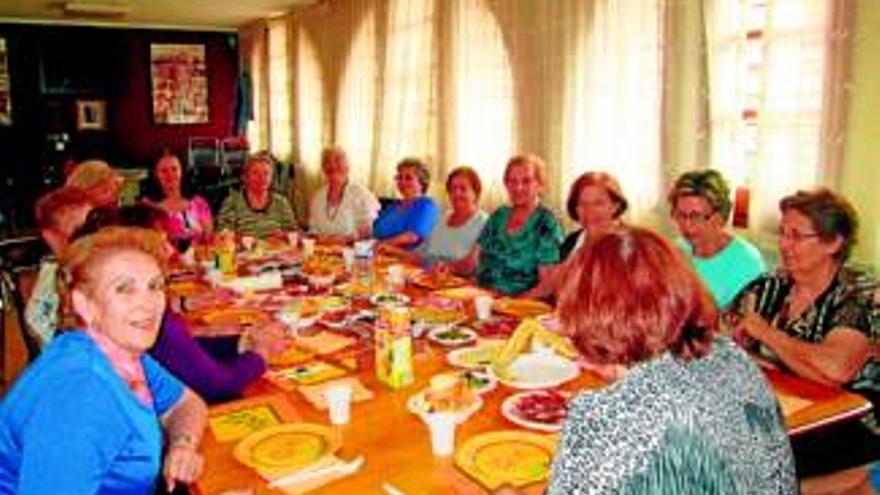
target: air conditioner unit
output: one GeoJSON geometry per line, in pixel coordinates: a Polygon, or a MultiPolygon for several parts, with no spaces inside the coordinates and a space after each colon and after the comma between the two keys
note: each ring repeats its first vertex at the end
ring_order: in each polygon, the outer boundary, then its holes
{"type": "Polygon", "coordinates": [[[76,16],[101,17],[121,17],[126,15],[130,12],[131,6],[127,1],[98,1],[74,0],[63,4],[65,14],[76,16]]]}

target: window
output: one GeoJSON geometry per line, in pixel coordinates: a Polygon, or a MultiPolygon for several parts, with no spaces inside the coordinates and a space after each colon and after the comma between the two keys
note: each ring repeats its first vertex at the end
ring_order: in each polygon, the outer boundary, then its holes
{"type": "Polygon", "coordinates": [[[288,20],[284,19],[270,21],[268,27],[268,71],[269,123],[268,144],[270,150],[276,158],[285,161],[290,160],[292,151],[291,106],[291,88],[288,20]]]}
{"type": "Polygon", "coordinates": [[[300,162],[310,176],[317,177],[320,173],[320,157],[323,144],[324,109],[323,100],[323,84],[321,68],[314,45],[303,28],[299,28],[297,35],[297,75],[295,79],[296,89],[297,154],[300,162]]]}

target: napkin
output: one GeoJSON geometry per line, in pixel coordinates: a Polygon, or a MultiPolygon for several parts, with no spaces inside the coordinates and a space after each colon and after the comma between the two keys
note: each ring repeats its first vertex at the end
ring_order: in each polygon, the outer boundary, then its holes
{"type": "Polygon", "coordinates": [[[356,377],[348,377],[332,381],[317,385],[312,385],[300,386],[298,390],[303,396],[308,401],[316,408],[320,410],[327,410],[327,405],[324,393],[325,388],[339,383],[350,383],[352,387],[352,402],[359,402],[372,399],[374,396],[373,392],[369,389],[356,377]]]}
{"type": "MultiPolygon", "coordinates": [[[[302,481],[296,481],[277,487],[276,489],[288,494],[295,495],[303,494],[317,489],[337,480],[355,474],[348,472],[342,472],[333,470],[329,470],[323,474],[308,478],[302,481]]],[[[307,470],[318,469],[323,469],[335,464],[342,464],[345,462],[334,455],[330,455],[309,466],[307,470]]],[[[265,479],[270,482],[275,479],[292,474],[298,470],[303,471],[302,467],[288,472],[274,470],[269,472],[257,470],[258,474],[265,479]]]]}
{"type": "Polygon", "coordinates": [[[495,357],[492,364],[493,372],[502,377],[506,372],[508,367],[518,355],[528,350],[530,343],[532,347],[546,348],[563,357],[570,359],[576,358],[578,354],[569,339],[546,329],[535,319],[530,318],[523,320],[495,357]]]}

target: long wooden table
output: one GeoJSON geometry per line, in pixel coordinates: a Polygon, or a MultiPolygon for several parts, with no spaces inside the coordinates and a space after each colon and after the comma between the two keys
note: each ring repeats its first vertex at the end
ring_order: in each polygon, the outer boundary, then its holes
{"type": "MultiPolygon", "coordinates": [[[[416,383],[402,390],[393,390],[376,381],[369,366],[355,375],[376,394],[372,400],[353,404],[351,423],[334,429],[342,437],[343,445],[339,455],[347,460],[364,454],[367,464],[354,475],[325,486],[311,493],[320,494],[363,494],[382,493],[381,484],[388,482],[410,494],[487,493],[482,487],[455,468],[451,458],[436,458],[431,453],[427,428],[418,417],[408,411],[406,403],[410,396],[424,387],[431,376],[447,368],[443,350],[426,343],[415,356],[416,383]]],[[[870,409],[870,403],[860,396],[845,391],[829,389],[777,371],[767,370],[767,377],[777,392],[812,401],[811,405],[784,418],[791,434],[796,435],[828,424],[862,415],[870,409]]],[[[219,444],[209,432],[203,442],[202,451],[206,459],[206,468],[197,485],[198,492],[205,494],[221,493],[226,490],[246,488],[258,493],[284,493],[268,489],[265,482],[250,469],[236,461],[231,454],[235,442],[219,444]]],[[[328,423],[327,413],[316,409],[296,392],[282,392],[271,384],[261,381],[250,387],[247,392],[251,404],[270,404],[286,422],[328,423]]],[[[457,429],[457,446],[475,434],[496,430],[518,428],[500,414],[501,401],[513,391],[501,385],[484,396],[484,407],[457,429]]],[[[578,379],[563,386],[562,390],[575,391],[603,387],[602,379],[585,372],[578,379]]],[[[542,487],[534,486],[529,492],[540,493],[542,487]]]]}
{"type": "MultiPolygon", "coordinates": [[[[332,483],[310,493],[321,494],[382,494],[382,484],[388,482],[409,495],[464,493],[488,493],[481,486],[455,467],[451,458],[437,458],[431,452],[427,427],[418,417],[407,410],[407,402],[410,396],[426,387],[431,376],[450,368],[445,358],[445,349],[419,339],[414,356],[415,383],[401,390],[392,390],[376,380],[368,349],[362,349],[358,370],[353,373],[376,395],[371,400],[352,404],[352,423],[333,429],[342,439],[341,458],[350,459],[363,455],[367,461],[358,473],[332,483]]],[[[790,435],[797,435],[836,422],[856,418],[868,412],[872,406],[864,397],[842,390],[827,388],[776,370],[765,370],[768,379],[789,413],[784,416],[790,435]]],[[[196,492],[207,495],[237,489],[251,490],[255,493],[284,493],[279,490],[271,490],[255,472],[234,459],[232,453],[236,442],[218,443],[209,430],[205,436],[201,448],[206,460],[205,470],[195,487],[196,492]]],[[[317,410],[297,392],[286,392],[261,379],[246,390],[244,402],[223,405],[212,408],[212,414],[257,404],[267,404],[283,422],[329,423],[326,411],[317,410]]],[[[458,446],[474,435],[485,432],[520,428],[503,417],[500,411],[501,402],[515,391],[499,384],[497,388],[483,396],[484,406],[457,429],[456,442],[458,446]]],[[[602,387],[604,381],[586,371],[575,380],[561,387],[564,391],[575,392],[602,387]]],[[[543,487],[537,485],[529,488],[526,493],[540,493],[543,487]]]]}

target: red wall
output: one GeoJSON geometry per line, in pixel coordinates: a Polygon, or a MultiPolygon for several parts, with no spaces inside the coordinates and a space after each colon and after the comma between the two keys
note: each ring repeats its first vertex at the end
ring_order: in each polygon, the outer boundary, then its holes
{"type": "Polygon", "coordinates": [[[209,136],[221,138],[233,134],[235,97],[238,62],[235,35],[219,33],[196,33],[149,31],[132,31],[129,36],[130,55],[128,59],[127,82],[111,105],[109,131],[111,138],[120,148],[121,155],[130,157],[131,165],[143,166],[150,163],[164,147],[170,147],[184,159],[189,136],[209,136]],[[184,125],[155,125],[152,119],[151,86],[149,58],[150,43],[205,43],[209,86],[209,123],[184,125]]]}

